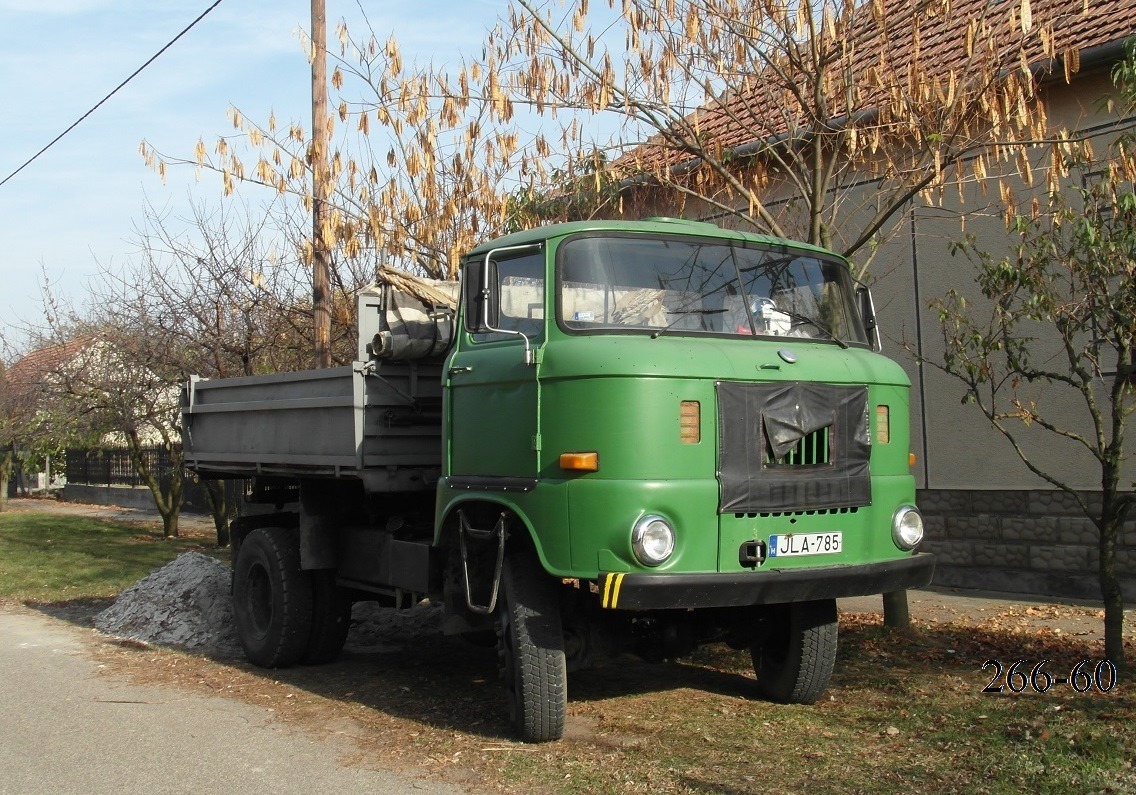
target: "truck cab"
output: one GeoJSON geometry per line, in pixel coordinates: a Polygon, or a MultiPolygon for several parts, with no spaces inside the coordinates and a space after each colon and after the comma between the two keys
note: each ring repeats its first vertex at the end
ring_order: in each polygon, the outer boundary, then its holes
{"type": "MultiPolygon", "coordinates": [[[[568,223],[521,233],[478,247],[466,257],[455,344],[443,370],[444,450],[436,504],[436,547],[456,550],[463,563],[454,613],[497,617],[498,633],[517,630],[501,612],[548,616],[542,635],[569,640],[547,654],[571,668],[633,640],[647,656],[676,657],[704,642],[723,640],[752,650],[761,693],[778,701],[809,702],[819,697],[833,668],[836,634],[835,598],[903,590],[930,582],[932,557],[913,552],[923,534],[909,462],[908,379],[900,366],[877,353],[871,299],[853,283],[847,262],[833,253],[790,241],[728,231],[706,223],[658,221],[568,223]],[[540,571],[525,587],[509,580],[522,567],[540,571]]],[[[564,691],[557,673],[548,682],[507,681],[516,714],[526,713],[525,694],[564,691]]],[[[557,732],[556,718],[519,730],[538,738],[557,732]]],[[[521,665],[509,674],[528,677],[521,665]]]]}

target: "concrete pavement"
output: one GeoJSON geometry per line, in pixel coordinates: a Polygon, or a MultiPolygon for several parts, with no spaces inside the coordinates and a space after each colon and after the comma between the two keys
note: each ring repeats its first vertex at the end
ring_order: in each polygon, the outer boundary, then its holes
{"type": "MultiPolygon", "coordinates": [[[[931,586],[907,592],[911,618],[933,623],[949,623],[967,626],[980,626],[990,620],[1012,618],[1017,625],[1058,631],[1090,641],[1103,639],[1103,607],[1100,601],[1069,599],[984,590],[931,586]]],[[[883,613],[882,596],[877,596],[838,599],[838,608],[845,613],[883,613]]],[[[1129,607],[1125,612],[1125,638],[1136,638],[1136,609],[1129,607]]]]}
{"type": "Polygon", "coordinates": [[[348,741],[318,738],[276,722],[269,711],[234,700],[157,687],[135,685],[97,674],[98,665],[85,654],[85,630],[18,607],[0,607],[0,790],[0,795],[72,795],[169,794],[223,795],[253,791],[303,795],[316,792],[381,793],[385,795],[460,795],[461,790],[441,783],[341,764],[340,760],[353,751],[348,741]]]}

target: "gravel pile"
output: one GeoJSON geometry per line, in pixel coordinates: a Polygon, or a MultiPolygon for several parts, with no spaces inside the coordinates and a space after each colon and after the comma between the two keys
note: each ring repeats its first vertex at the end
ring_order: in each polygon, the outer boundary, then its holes
{"type": "Polygon", "coordinates": [[[243,654],[237,639],[230,597],[231,572],[229,567],[213,558],[197,552],[187,552],[164,567],[156,570],[120,595],[112,606],[94,617],[95,628],[108,634],[159,645],[175,646],[213,657],[240,658],[243,654]]]}
{"type": "MultiPolygon", "coordinates": [[[[102,632],[151,644],[177,647],[215,658],[242,658],[243,653],[237,638],[231,602],[231,569],[213,558],[197,552],[186,552],[162,568],[156,570],[120,595],[113,605],[93,618],[95,627],[102,632]]],[[[403,611],[380,607],[373,603],[362,602],[354,604],[348,648],[363,653],[395,651],[404,645],[426,637],[441,635],[442,607],[425,602],[403,611]]]]}

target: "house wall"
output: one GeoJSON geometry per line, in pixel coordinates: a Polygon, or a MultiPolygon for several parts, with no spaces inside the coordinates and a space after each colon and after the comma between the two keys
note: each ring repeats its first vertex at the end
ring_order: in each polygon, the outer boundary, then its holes
{"type": "MultiPolygon", "coordinates": [[[[964,164],[961,197],[956,183],[948,185],[939,201],[913,201],[902,228],[877,251],[871,270],[888,353],[903,364],[914,384],[913,409],[916,425],[912,443],[921,462],[915,473],[921,487],[929,489],[1046,489],[1050,486],[1025,468],[1009,443],[985,423],[975,407],[962,404],[963,386],[934,367],[943,361],[944,344],[938,318],[928,304],[953,289],[961,292],[979,317],[987,305],[974,282],[975,264],[962,255],[952,256],[950,246],[972,234],[980,248],[995,256],[1009,252],[1013,240],[1007,232],[996,185],[988,185],[989,196],[969,176],[969,166],[964,164]]],[[[1099,487],[1099,470],[1090,454],[1078,445],[1059,441],[1042,429],[1021,429],[1024,449],[1047,469],[1075,488],[1090,490],[1099,487]]],[[[1108,91],[1107,75],[1100,74],[1080,80],[1075,87],[1058,86],[1049,92],[1047,106],[1052,124],[1092,131],[1108,120],[1098,110],[1108,91]]],[[[1088,416],[1064,388],[1027,389],[1020,394],[1037,402],[1038,409],[1061,426],[1088,431],[1088,416]]],[[[1040,327],[1035,358],[1042,362],[1060,353],[1056,340],[1048,339],[1040,327]]],[[[1027,208],[1034,189],[1015,177],[1009,180],[1020,206],[1027,208]]],[[[1095,134],[1094,146],[1100,153],[1114,134],[1108,130],[1095,134]]],[[[1040,148],[1030,156],[1037,167],[1044,163],[1047,152],[1040,148]]],[[[1136,466],[1128,466],[1128,481],[1136,480],[1136,466]]]]}

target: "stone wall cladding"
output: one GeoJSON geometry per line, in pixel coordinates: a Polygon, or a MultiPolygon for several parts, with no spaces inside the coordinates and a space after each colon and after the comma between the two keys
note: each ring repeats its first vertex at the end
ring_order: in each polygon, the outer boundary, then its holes
{"type": "Polygon", "coordinates": [[[97,486],[68,483],[64,488],[63,497],[65,501],[98,505],[118,506],[146,510],[156,510],[153,494],[148,487],[112,486],[97,486]]]}
{"type": "Polygon", "coordinates": [[[989,541],[1001,539],[1000,517],[985,515],[970,516],[962,515],[946,516],[947,538],[953,540],[989,541]]]}
{"type": "MultiPolygon", "coordinates": [[[[1084,515],[1082,510],[1075,498],[1065,492],[1049,491],[1021,492],[1029,496],[1029,511],[1034,514],[1043,515],[1066,515],[1080,517],[1084,515]]],[[[1101,499],[1099,494],[1083,493],[1081,495],[1091,510],[1099,510],[1101,499]]]]}
{"type": "Polygon", "coordinates": [[[1021,515],[1028,510],[1029,492],[969,490],[921,490],[918,496],[919,505],[925,513],[946,515],[959,514],[1004,514],[1021,515]]]}
{"type": "Polygon", "coordinates": [[[920,551],[929,552],[935,555],[937,567],[950,566],[972,566],[974,562],[972,545],[950,543],[943,541],[935,541],[927,538],[920,547],[920,551]]]}
{"type": "MultiPolygon", "coordinates": [[[[984,587],[993,590],[1037,594],[1059,598],[1099,598],[1098,573],[1098,531],[1072,496],[1061,492],[1045,491],[922,490],[916,499],[925,517],[926,539],[920,549],[937,555],[935,584],[960,587],[984,587]]],[[[1116,557],[1117,570],[1127,599],[1136,601],[1136,515],[1121,532],[1116,557]]],[[[1100,494],[1081,494],[1091,507],[1100,506],[1100,494]]]]}
{"type": "Polygon", "coordinates": [[[1089,548],[1081,546],[1047,545],[1038,545],[1030,548],[1028,558],[1028,567],[1038,571],[1058,571],[1072,573],[1091,573],[1094,569],[1089,548]]]}
{"type": "MultiPolygon", "coordinates": [[[[1097,548],[1099,541],[1099,531],[1092,521],[1082,516],[1077,517],[1061,517],[1056,520],[1058,526],[1056,540],[1060,540],[1064,543],[1072,543],[1097,548]]],[[[1121,533],[1121,540],[1123,541],[1124,533],[1121,533]]]]}
{"type": "Polygon", "coordinates": [[[1063,520],[1056,517],[1040,516],[1016,517],[1000,517],[1001,539],[1007,542],[1016,542],[1020,544],[1055,543],[1066,538],[1061,531],[1060,522],[1069,520],[1063,520]]]}
{"type": "Polygon", "coordinates": [[[1136,577],[1136,549],[1130,547],[1118,549],[1116,553],[1116,563],[1118,574],[1125,576],[1129,576],[1136,577]]]}

